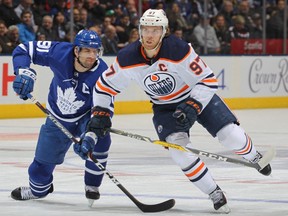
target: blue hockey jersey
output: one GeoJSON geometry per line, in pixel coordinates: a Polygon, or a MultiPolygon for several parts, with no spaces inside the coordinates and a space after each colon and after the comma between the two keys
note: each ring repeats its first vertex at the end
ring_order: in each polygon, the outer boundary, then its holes
{"type": "MultiPolygon", "coordinates": [[[[83,115],[93,107],[92,103],[93,103],[92,99],[93,89],[98,78],[102,73],[104,71],[108,68],[105,62],[100,57],[97,61],[97,65],[93,68],[86,72],[79,72],[74,69],[74,60],[75,56],[73,51],[74,45],[70,43],[66,42],[36,41],[31,41],[20,45],[13,51],[13,66],[15,71],[20,67],[30,67],[30,63],[50,67],[50,68],[54,75],[50,85],[47,104],[47,109],[55,116],[59,119],[68,122],[74,122],[81,118],[83,115]]],[[[113,107],[109,108],[113,111],[113,107]]]]}

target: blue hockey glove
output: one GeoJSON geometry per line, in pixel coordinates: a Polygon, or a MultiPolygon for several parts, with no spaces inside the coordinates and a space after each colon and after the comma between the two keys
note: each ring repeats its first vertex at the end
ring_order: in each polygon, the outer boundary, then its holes
{"type": "Polygon", "coordinates": [[[75,143],[73,146],[74,152],[77,154],[84,160],[88,159],[88,153],[93,151],[95,144],[96,146],[97,140],[98,140],[96,134],[92,132],[87,132],[84,136],[80,141],[79,143],[75,143]]]}
{"type": "Polygon", "coordinates": [[[29,98],[26,95],[32,92],[34,87],[34,83],[36,80],[37,76],[36,71],[30,68],[20,68],[15,72],[16,76],[13,82],[13,88],[15,92],[19,95],[21,99],[26,100],[29,98]]]}
{"type": "Polygon", "coordinates": [[[112,124],[111,121],[110,114],[110,110],[106,108],[101,108],[103,107],[95,106],[92,111],[93,115],[93,116],[90,120],[87,125],[87,131],[91,131],[95,133],[97,137],[104,137],[108,131],[108,129],[110,129],[112,124]]]}
{"type": "Polygon", "coordinates": [[[176,129],[180,131],[189,131],[189,130],[197,119],[197,115],[200,114],[200,113],[202,109],[202,104],[196,100],[192,98],[188,98],[188,99],[181,103],[177,106],[175,112],[173,113],[173,117],[176,118],[176,129]]]}

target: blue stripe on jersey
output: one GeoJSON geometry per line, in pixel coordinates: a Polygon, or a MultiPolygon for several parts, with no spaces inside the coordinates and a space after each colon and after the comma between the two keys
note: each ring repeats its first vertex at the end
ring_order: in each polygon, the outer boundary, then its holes
{"type": "Polygon", "coordinates": [[[208,172],[208,168],[206,167],[204,171],[196,178],[192,179],[188,179],[192,182],[196,182],[203,178],[204,175],[208,172]]]}
{"type": "Polygon", "coordinates": [[[101,75],[100,79],[102,83],[106,86],[107,86],[115,91],[115,92],[120,93],[120,91],[114,88],[106,82],[102,76],[101,75]]]}

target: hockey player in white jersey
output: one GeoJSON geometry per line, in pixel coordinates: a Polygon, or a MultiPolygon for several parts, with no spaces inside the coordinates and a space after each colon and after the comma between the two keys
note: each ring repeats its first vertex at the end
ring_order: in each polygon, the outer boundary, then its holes
{"type": "MultiPolygon", "coordinates": [[[[192,46],[170,34],[169,36],[168,20],[163,10],[148,9],[140,19],[139,31],[141,39],[120,50],[114,63],[102,75],[97,81],[93,98],[95,112],[88,124],[88,130],[93,132],[101,138],[111,126],[111,120],[108,114],[108,109],[113,97],[126,88],[133,79],[149,97],[153,105],[153,122],[160,140],[185,146],[191,145],[189,130],[197,120],[213,137],[217,137],[220,143],[252,163],[256,163],[262,156],[256,149],[250,138],[240,126],[235,116],[216,93],[218,83],[211,69],[195,52],[192,46]],[[108,115],[98,115],[99,111],[108,115]]],[[[199,157],[190,152],[184,152],[173,149],[169,149],[172,158],[191,182],[212,200],[215,210],[226,213],[230,212],[225,195],[213,179],[208,169],[199,157]]],[[[258,172],[269,176],[272,168],[268,165],[258,172]]]]}
{"type": "MultiPolygon", "coordinates": [[[[91,114],[93,88],[100,75],[108,68],[105,62],[101,59],[102,45],[100,38],[95,32],[87,30],[82,30],[76,36],[74,40],[74,44],[65,42],[37,41],[31,41],[20,45],[13,51],[13,64],[16,77],[13,83],[14,90],[23,100],[27,99],[27,94],[33,91],[33,87],[37,76],[35,70],[29,67],[31,62],[40,65],[49,67],[53,73],[53,78],[51,82],[46,107],[57,119],[66,128],[75,136],[82,137],[82,145],[74,144],[74,151],[82,157],[85,161],[85,172],[84,179],[86,195],[90,202],[100,198],[99,189],[103,176],[103,172],[87,157],[87,153],[92,151],[95,158],[105,166],[107,162],[108,152],[111,142],[109,134],[101,138],[97,139],[94,133],[83,134],[86,130],[86,126],[91,114]]],[[[55,166],[63,163],[65,155],[71,145],[70,139],[47,117],[46,122],[42,125],[39,136],[34,159],[30,165],[28,170],[29,178],[29,187],[21,187],[17,188],[11,192],[11,198],[18,200],[25,200],[41,198],[53,192],[53,173],[55,166]]],[[[114,110],[112,101],[108,107],[110,116],[112,116],[114,110]]]]}
{"type": "MultiPolygon", "coordinates": [[[[88,124],[88,130],[95,132],[97,136],[102,137],[111,126],[111,120],[108,114],[108,109],[113,97],[125,89],[133,79],[145,91],[153,104],[153,122],[160,140],[185,146],[191,145],[189,131],[196,121],[202,125],[213,137],[217,137],[220,143],[252,163],[256,163],[262,156],[256,149],[250,138],[240,126],[237,119],[216,93],[218,86],[217,80],[209,66],[197,55],[191,45],[169,34],[168,20],[163,10],[148,9],[140,19],[139,31],[141,39],[120,50],[115,61],[109,69],[105,71],[96,83],[93,100],[95,112],[88,124]],[[108,115],[99,115],[99,110],[108,115]]],[[[169,149],[172,158],[179,166],[190,181],[205,194],[210,197],[216,210],[226,213],[230,212],[225,195],[213,179],[207,167],[199,157],[190,152],[184,152],[173,149],[169,149]]],[[[264,175],[270,175],[271,169],[269,164],[258,172],[264,175]]]]}

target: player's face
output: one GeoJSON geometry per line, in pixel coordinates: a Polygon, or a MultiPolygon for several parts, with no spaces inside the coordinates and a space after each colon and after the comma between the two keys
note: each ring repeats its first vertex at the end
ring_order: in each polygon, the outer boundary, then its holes
{"type": "Polygon", "coordinates": [[[79,56],[79,61],[87,68],[91,68],[95,62],[99,53],[97,49],[91,48],[87,48],[83,47],[85,48],[81,48],[78,54],[79,56]]]}
{"type": "Polygon", "coordinates": [[[143,45],[145,49],[150,50],[155,48],[158,44],[160,40],[163,33],[163,30],[161,26],[143,26],[141,27],[142,45],[143,45]]]}

